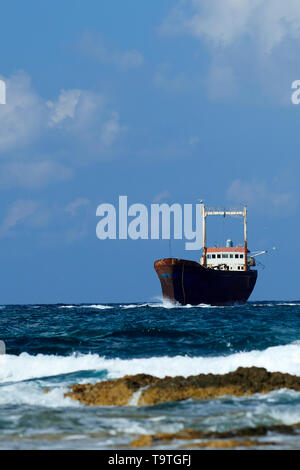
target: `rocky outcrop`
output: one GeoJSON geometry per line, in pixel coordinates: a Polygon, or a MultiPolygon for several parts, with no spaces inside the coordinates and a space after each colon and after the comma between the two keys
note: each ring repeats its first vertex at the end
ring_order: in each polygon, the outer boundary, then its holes
{"type": "Polygon", "coordinates": [[[128,376],[118,379],[105,381],[94,384],[82,384],[84,385],[77,384],[70,387],[71,391],[64,395],[76,400],[77,400],[86,405],[103,406],[109,406],[113,405],[120,406],[129,405],[135,393],[142,389],[153,385],[159,381],[159,379],[145,374],[139,374],[134,376],[128,376]]]}
{"type": "MultiPolygon", "coordinates": [[[[215,448],[226,449],[230,448],[231,449],[239,447],[256,447],[261,444],[256,440],[248,439],[237,440],[239,439],[228,439],[220,440],[211,440],[204,442],[198,442],[190,443],[189,445],[181,446],[181,448],[194,448],[192,447],[201,448],[215,448]]],[[[142,448],[149,447],[154,444],[158,444],[159,440],[156,439],[149,435],[144,435],[146,436],[141,436],[133,441],[129,446],[136,448],[142,448]]]]}
{"type": "Polygon", "coordinates": [[[209,399],[227,395],[243,396],[258,393],[267,393],[273,390],[284,388],[300,391],[300,377],[278,372],[269,372],[265,369],[256,367],[244,368],[240,367],[235,371],[223,375],[209,374],[201,374],[185,378],[181,376],[175,377],[166,377],[162,379],[149,375],[141,374],[100,382],[96,384],[89,384],[73,385],[65,395],[86,405],[105,406],[143,405],[145,406],[154,405],[169,401],[179,401],[187,399],[209,399]]]}
{"type": "Polygon", "coordinates": [[[203,431],[191,429],[187,429],[174,433],[158,433],[151,435],[144,435],[140,436],[130,443],[130,447],[149,447],[152,445],[163,443],[169,443],[175,440],[184,441],[191,441],[189,444],[182,447],[197,447],[201,448],[210,447],[215,448],[255,447],[261,445],[272,445],[272,442],[262,441],[261,442],[256,439],[251,439],[254,437],[264,437],[271,433],[295,435],[298,435],[300,431],[300,423],[292,425],[284,425],[262,426],[244,428],[221,432],[215,431],[203,431]],[[201,440],[201,442],[196,442],[194,441],[201,440]]]}

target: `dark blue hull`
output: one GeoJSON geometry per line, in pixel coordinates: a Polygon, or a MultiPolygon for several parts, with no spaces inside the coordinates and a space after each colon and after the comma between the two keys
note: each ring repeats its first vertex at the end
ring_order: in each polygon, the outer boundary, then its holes
{"type": "Polygon", "coordinates": [[[241,304],[246,302],[250,296],[256,283],[257,277],[257,270],[237,271],[226,271],[207,268],[202,266],[197,262],[172,258],[168,258],[163,260],[159,260],[154,263],[154,267],[160,279],[163,297],[171,301],[184,305],[190,304],[191,305],[207,304],[214,305],[230,305],[238,303],[241,304]]]}

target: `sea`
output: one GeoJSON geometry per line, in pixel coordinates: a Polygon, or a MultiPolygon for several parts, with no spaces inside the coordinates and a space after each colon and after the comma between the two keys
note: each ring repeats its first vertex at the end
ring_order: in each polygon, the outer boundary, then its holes
{"type": "MultiPolygon", "coordinates": [[[[208,305],[190,306],[176,306],[160,301],[155,302],[125,304],[33,305],[4,305],[0,307],[0,340],[5,341],[6,353],[0,356],[0,450],[78,450],[129,449],[132,441],[144,435],[160,433],[173,433],[187,428],[205,431],[226,431],[263,426],[290,425],[300,422],[300,392],[285,389],[243,397],[224,396],[216,399],[169,402],[154,406],[136,406],[133,402],[127,406],[93,407],[84,405],[65,396],[69,386],[79,383],[92,383],[139,373],[149,374],[162,378],[166,376],[189,376],[201,373],[225,374],[240,367],[262,366],[271,372],[277,371],[300,376],[300,301],[263,301],[249,302],[242,306],[214,307],[208,305]]],[[[260,449],[300,449],[300,434],[271,432],[267,435],[256,438],[260,449]]],[[[158,442],[152,447],[158,449],[181,449],[182,442],[176,441],[168,443],[158,442]]]]}

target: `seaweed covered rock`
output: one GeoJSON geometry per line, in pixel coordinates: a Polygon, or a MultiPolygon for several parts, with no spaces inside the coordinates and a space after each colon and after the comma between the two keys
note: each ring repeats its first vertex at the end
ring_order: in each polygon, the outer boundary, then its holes
{"type": "Polygon", "coordinates": [[[181,447],[195,447],[204,448],[208,447],[224,448],[247,447],[254,447],[262,445],[273,445],[274,442],[265,440],[260,441],[256,438],[265,437],[273,433],[289,435],[300,435],[300,422],[292,425],[275,425],[239,428],[226,431],[207,431],[191,429],[184,429],[180,431],[172,433],[161,433],[142,435],[133,440],[130,445],[132,447],[149,447],[153,445],[170,443],[173,441],[189,441],[186,445],[181,444],[181,447]]]}
{"type": "Polygon", "coordinates": [[[86,405],[103,406],[109,406],[114,405],[121,406],[128,405],[135,392],[138,392],[142,387],[150,386],[160,380],[150,375],[142,374],[131,376],[126,376],[119,379],[109,380],[92,384],[76,384],[70,387],[71,391],[64,395],[76,400],[77,400],[86,405]]]}
{"type": "Polygon", "coordinates": [[[239,367],[236,371],[221,375],[217,374],[201,374],[185,378],[181,376],[160,378],[144,374],[139,374],[112,380],[103,381],[95,384],[73,385],[65,395],[86,405],[105,406],[115,405],[119,406],[130,405],[138,405],[145,406],[154,405],[169,401],[179,401],[189,399],[209,399],[227,395],[244,396],[259,393],[265,393],[284,388],[300,391],[300,377],[278,372],[269,372],[265,369],[255,367],[245,368],[239,367]]]}

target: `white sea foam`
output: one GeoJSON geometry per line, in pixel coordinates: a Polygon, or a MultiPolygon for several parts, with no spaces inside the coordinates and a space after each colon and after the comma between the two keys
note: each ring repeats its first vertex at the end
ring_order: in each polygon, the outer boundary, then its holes
{"type": "Polygon", "coordinates": [[[284,302],[282,303],[276,303],[276,305],[283,306],[300,306],[300,304],[298,301],[297,303],[293,302],[284,302]]]}
{"type": "Polygon", "coordinates": [[[251,306],[256,307],[268,307],[285,306],[300,306],[300,303],[298,302],[282,302],[264,303],[260,303],[254,302],[256,303],[252,303],[251,306]]]}
{"type": "Polygon", "coordinates": [[[45,355],[41,354],[35,355],[30,355],[24,352],[19,355],[19,356],[7,354],[0,357],[0,383],[21,381],[38,378],[49,377],[81,371],[92,370],[100,370],[105,369],[105,360],[97,355],[92,355],[88,354],[84,355],[59,356],[55,355],[45,355]]]}
{"type": "Polygon", "coordinates": [[[45,393],[45,388],[35,382],[16,382],[18,383],[5,385],[1,387],[0,400],[0,406],[8,404],[12,405],[24,405],[54,407],[65,406],[76,406],[80,405],[68,397],[64,397],[64,393],[67,391],[67,387],[56,387],[45,393]]]}
{"type": "MultiPolygon", "coordinates": [[[[183,305],[177,302],[173,302],[166,299],[158,299],[158,302],[153,302],[125,304],[118,304],[119,308],[125,309],[130,309],[147,307],[152,308],[175,309],[205,308],[225,308],[225,306],[218,306],[207,304],[201,303],[203,304],[193,305],[189,304],[183,305]]],[[[93,304],[91,305],[66,305],[60,306],[57,308],[66,309],[76,308],[78,309],[82,308],[106,309],[110,309],[115,308],[114,306],[98,304],[93,304]]],[[[274,306],[275,304],[257,304],[253,304],[253,306],[274,306]]],[[[283,303],[281,304],[277,304],[275,305],[300,305],[300,304],[283,303]]],[[[230,305],[232,306],[227,306],[227,308],[233,308],[239,305],[230,305]]]]}
{"type": "MultiPolygon", "coordinates": [[[[120,307],[125,309],[128,308],[135,308],[146,307],[161,308],[172,309],[181,308],[179,309],[186,308],[231,308],[244,306],[240,304],[235,304],[227,306],[218,306],[207,304],[201,303],[203,304],[194,305],[188,304],[184,306],[177,302],[173,302],[163,298],[157,297],[154,302],[130,304],[120,304],[120,307]]],[[[251,307],[263,307],[286,306],[300,306],[300,302],[295,301],[287,302],[280,302],[264,303],[258,301],[251,303],[251,307]]]]}
{"type": "Polygon", "coordinates": [[[124,309],[140,308],[142,307],[151,306],[150,304],[146,303],[142,304],[120,304],[120,307],[124,309]]]}
{"type": "Polygon", "coordinates": [[[145,307],[155,308],[176,309],[181,308],[179,309],[200,308],[223,308],[223,306],[212,306],[208,304],[191,305],[191,304],[184,305],[184,306],[178,303],[174,303],[170,301],[165,300],[160,303],[155,303],[131,304],[120,304],[120,307],[124,309],[129,309],[145,307]]]}
{"type": "Polygon", "coordinates": [[[246,367],[256,366],[263,367],[272,372],[277,371],[285,373],[289,373],[300,376],[300,341],[291,344],[271,347],[262,351],[256,350],[248,352],[240,352],[225,356],[205,357],[201,356],[197,357],[181,356],[170,357],[166,356],[158,357],[126,359],[115,358],[110,359],[94,354],[75,354],[68,356],[45,355],[39,354],[34,356],[24,352],[18,356],[8,354],[0,357],[0,383],[21,381],[31,379],[54,376],[82,371],[107,371],[108,378],[116,378],[129,374],[146,373],[160,377],[181,375],[185,377],[202,373],[209,373],[222,374],[236,370],[239,366],[246,367]]]}
{"type": "MultiPolygon", "coordinates": [[[[240,352],[225,356],[205,357],[194,357],[182,356],[170,357],[166,356],[160,357],[125,359],[108,359],[95,354],[82,354],[67,356],[60,356],[39,354],[34,356],[24,352],[18,356],[8,354],[0,357],[0,405],[5,403],[18,404],[26,404],[46,406],[80,406],[74,402],[63,397],[67,386],[75,382],[94,382],[99,381],[99,374],[93,378],[82,379],[79,372],[86,371],[97,372],[104,371],[108,372],[102,378],[115,378],[122,377],[126,374],[146,373],[160,377],[181,375],[185,377],[202,373],[209,373],[222,374],[236,370],[239,366],[248,367],[254,366],[266,368],[270,372],[278,371],[300,376],[300,342],[273,347],[260,351],[240,352]],[[50,386],[51,391],[47,394],[43,393],[43,389],[50,386]],[[79,373],[78,380],[75,372],[79,373]],[[67,375],[72,373],[71,378],[67,375]]],[[[292,419],[289,415],[286,420],[292,419]]]]}
{"type": "Polygon", "coordinates": [[[59,308],[86,308],[101,309],[99,310],[109,309],[113,308],[113,306],[98,304],[94,304],[92,305],[69,305],[59,306],[59,308]]]}
{"type": "Polygon", "coordinates": [[[108,377],[113,378],[122,376],[126,374],[146,373],[160,377],[181,375],[185,377],[202,373],[208,373],[223,374],[235,370],[239,367],[250,367],[252,366],[263,367],[272,372],[278,371],[285,373],[289,373],[300,376],[300,344],[295,343],[290,345],[271,347],[262,351],[239,352],[227,356],[205,357],[190,357],[186,356],[166,357],[156,357],[141,359],[132,359],[128,360],[114,359],[103,359],[103,366],[108,372],[108,377]]]}
{"type": "Polygon", "coordinates": [[[112,306],[98,304],[94,304],[92,305],[84,305],[80,307],[85,308],[91,308],[103,310],[104,309],[111,309],[114,307],[112,306]]]}

